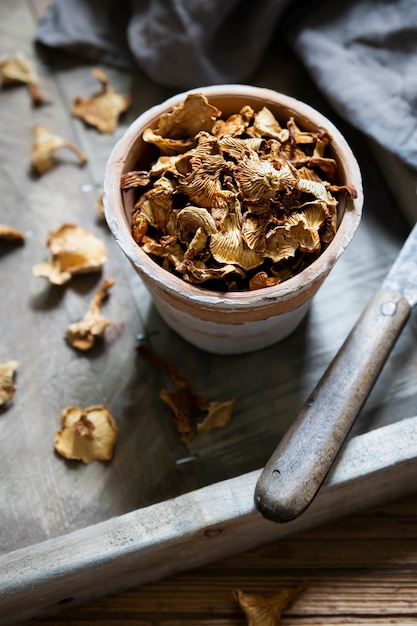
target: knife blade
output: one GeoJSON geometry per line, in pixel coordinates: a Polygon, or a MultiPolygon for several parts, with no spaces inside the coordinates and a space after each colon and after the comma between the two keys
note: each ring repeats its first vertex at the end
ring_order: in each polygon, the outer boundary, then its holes
{"type": "Polygon", "coordinates": [[[340,349],[264,467],[255,488],[255,505],[265,518],[275,522],[287,522],[296,518],[305,511],[315,497],[356,418],[376,381],[417,300],[417,223],[409,235],[391,269],[379,289],[371,298],[340,349]]]}

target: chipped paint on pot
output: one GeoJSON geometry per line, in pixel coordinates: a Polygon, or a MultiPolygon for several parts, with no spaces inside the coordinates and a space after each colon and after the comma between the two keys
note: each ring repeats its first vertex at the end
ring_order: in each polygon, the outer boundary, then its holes
{"type": "Polygon", "coordinates": [[[131,125],[113,149],[107,164],[104,185],[104,202],[106,218],[111,232],[152,295],[156,306],[166,323],[192,344],[207,351],[226,354],[241,353],[263,348],[283,339],[295,330],[307,313],[313,297],[352,238],[360,222],[363,200],[361,176],[358,164],[344,137],[328,119],[308,105],[272,90],[242,85],[218,85],[191,90],[177,95],[143,113],[131,125]],[[277,117],[286,118],[293,116],[297,124],[308,130],[325,129],[332,137],[331,154],[337,160],[339,183],[353,185],[359,194],[356,199],[342,198],[338,207],[339,221],[336,235],[318,259],[300,273],[279,285],[248,292],[220,293],[189,284],[160,267],[136,243],[131,234],[130,222],[134,198],[133,190],[121,193],[121,175],[137,167],[138,161],[145,170],[150,147],[142,139],[143,129],[156,126],[160,116],[182,102],[188,93],[201,92],[226,115],[235,113],[248,104],[257,109],[267,106],[277,117]]]}

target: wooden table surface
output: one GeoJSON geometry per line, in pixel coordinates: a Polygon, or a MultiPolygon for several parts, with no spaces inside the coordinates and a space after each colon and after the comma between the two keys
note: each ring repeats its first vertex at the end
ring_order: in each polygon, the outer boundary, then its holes
{"type": "Polygon", "coordinates": [[[417,496],[371,509],[330,524],[208,566],[78,608],[67,610],[58,617],[42,620],[47,626],[89,626],[95,624],[114,626],[133,624],[137,626],[243,626],[247,621],[233,598],[233,589],[239,589],[246,593],[273,594],[282,589],[296,587],[302,580],[307,582],[306,589],[283,614],[282,626],[301,626],[350,624],[373,626],[389,624],[405,626],[417,623],[417,496]]]}
{"type": "MultiPolygon", "coordinates": [[[[15,358],[20,361],[15,402],[0,413],[0,437],[4,445],[0,473],[0,554],[76,530],[207,484],[259,468],[279,431],[285,430],[295,410],[360,312],[367,296],[381,281],[408,229],[380,181],[374,182],[363,231],[345,266],[354,266],[356,254],[361,267],[341,286],[336,275],[333,284],[340,301],[334,303],[339,324],[335,324],[327,305],[332,296],[324,294],[321,303],[329,320],[319,335],[307,336],[306,329],[287,344],[293,370],[285,371],[287,357],[272,350],[262,353],[262,369],[269,378],[262,389],[249,373],[258,371],[256,356],[243,360],[229,359],[244,381],[231,386],[241,393],[240,426],[243,436],[240,440],[238,424],[227,442],[219,434],[207,444],[197,442],[188,451],[166,424],[157,395],[159,380],[139,361],[134,351],[135,335],[145,326],[130,293],[130,278],[121,254],[95,209],[109,150],[135,116],[173,92],[139,74],[131,76],[106,67],[117,92],[131,91],[134,105],[113,135],[101,135],[70,116],[72,97],[98,91],[89,65],[76,58],[40,54],[32,44],[36,23],[49,0],[2,0],[0,7],[0,57],[21,50],[38,64],[42,88],[52,104],[32,110],[25,87],[0,91],[0,191],[2,195],[0,222],[22,228],[28,235],[24,245],[3,250],[0,257],[5,298],[0,298],[1,328],[9,328],[0,340],[0,362],[15,358]],[[75,221],[103,238],[111,251],[104,275],[116,277],[115,298],[110,297],[104,314],[122,323],[113,325],[104,345],[93,350],[91,357],[77,356],[62,340],[62,329],[83,312],[96,286],[95,278],[76,278],[73,289],[55,289],[30,273],[33,265],[45,259],[46,233],[64,221],[75,221]],[[63,405],[96,403],[109,401],[122,427],[116,458],[110,465],[76,466],[54,456],[51,445],[63,405]],[[88,167],[81,168],[71,154],[61,154],[53,171],[38,179],[29,169],[31,129],[37,122],[79,144],[89,157],[88,167]],[[200,459],[196,472],[190,465],[172,465],[190,452],[200,459]],[[267,415],[279,409],[280,422],[271,425],[267,415]],[[144,475],[137,458],[141,453],[149,462],[144,475]],[[153,421],[150,425],[140,411],[145,402],[153,421]],[[346,309],[343,292],[354,294],[346,309]],[[266,414],[252,419],[257,408],[266,414]],[[365,249],[371,252],[371,257],[360,254],[365,249]],[[309,355],[309,368],[302,362],[309,355]],[[389,215],[389,227],[382,219],[389,215]]],[[[417,624],[417,495],[372,508],[260,548],[81,607],[73,607],[70,595],[61,601],[60,615],[40,621],[44,624],[89,626],[93,624],[244,626],[246,619],[233,598],[233,590],[268,595],[306,580],[306,589],[283,614],[283,625],[342,624],[417,624]]],[[[359,433],[416,415],[416,316],[355,431],[359,433]]],[[[181,365],[212,393],[219,392],[224,377],[217,358],[187,348],[154,315],[149,323],[157,346],[167,347],[167,357],[181,356],[181,365]]],[[[324,104],[304,74],[291,71],[298,67],[293,59],[271,75],[262,66],[251,83],[279,89],[284,82],[288,93],[300,97],[307,93],[310,104],[324,104]]],[[[317,328],[317,317],[312,316],[309,328],[317,328]]],[[[370,165],[365,149],[364,166],[370,165]]],[[[136,300],[146,297],[136,291],[136,300]]]]}

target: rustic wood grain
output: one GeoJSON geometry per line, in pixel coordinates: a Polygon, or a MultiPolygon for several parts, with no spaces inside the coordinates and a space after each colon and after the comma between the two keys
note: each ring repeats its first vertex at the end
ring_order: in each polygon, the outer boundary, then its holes
{"type": "MultiPolygon", "coordinates": [[[[72,119],[62,101],[59,86],[51,73],[41,73],[42,88],[51,105],[32,109],[26,87],[14,87],[0,91],[0,185],[2,197],[0,222],[20,228],[28,235],[25,245],[7,249],[1,257],[1,280],[3,297],[0,304],[2,332],[0,362],[14,359],[20,362],[16,378],[17,392],[12,404],[1,412],[0,426],[1,440],[7,442],[0,470],[0,501],[9,504],[1,507],[0,546],[1,553],[58,535],[159,500],[199,486],[191,465],[177,466],[175,460],[188,454],[169,422],[169,416],[159,399],[159,375],[147,367],[135,352],[136,335],[144,332],[144,322],[135,308],[126,273],[127,263],[96,211],[97,190],[92,181],[89,165],[81,168],[71,153],[63,150],[56,154],[57,166],[40,178],[32,173],[29,158],[33,125],[42,124],[51,131],[79,144],[72,119]],[[70,405],[85,406],[106,403],[116,418],[120,431],[114,463],[84,465],[60,459],[53,451],[54,434],[59,427],[62,408],[70,405]],[[75,277],[68,285],[57,287],[32,275],[32,267],[48,257],[46,246],[47,233],[66,222],[78,223],[104,241],[108,251],[108,259],[101,273],[75,277]],[[111,276],[116,282],[102,312],[113,322],[102,341],[89,353],[80,353],[70,348],[63,337],[67,326],[83,316],[100,281],[111,276]]],[[[19,49],[36,62],[32,42],[35,23],[25,2],[5,1],[0,6],[1,54],[13,54],[19,49]]]]}
{"type": "MultiPolygon", "coordinates": [[[[3,0],[0,4],[0,56],[22,50],[39,65],[42,89],[51,104],[34,110],[24,86],[0,90],[0,220],[24,231],[28,238],[23,246],[7,246],[0,251],[1,322],[0,361],[18,359],[17,392],[11,405],[0,411],[2,459],[0,466],[0,509],[1,599],[7,601],[12,578],[18,592],[14,610],[33,615],[47,601],[38,591],[44,582],[60,611],[71,605],[75,585],[84,601],[117,590],[116,574],[136,587],[135,575],[127,569],[132,557],[143,581],[169,576],[175,571],[203,563],[275,538],[273,533],[264,535],[249,505],[249,491],[232,498],[227,486],[212,504],[206,499],[220,481],[234,480],[248,490],[253,483],[240,479],[247,472],[258,472],[343,341],[372,292],[379,287],[409,230],[361,138],[343,125],[363,169],[366,198],[363,221],[354,240],[315,299],[310,314],[297,332],[280,344],[257,353],[235,357],[209,356],[185,343],[161,322],[144,288],[98,216],[95,207],[108,154],[129,123],[146,108],[171,94],[139,72],[133,76],[106,67],[117,91],[132,91],[133,104],[113,136],[102,136],[69,114],[70,103],[76,95],[87,96],[97,89],[89,64],[65,56],[39,53],[32,44],[37,20],[48,0],[3,0]],[[228,428],[197,437],[187,446],[182,444],[158,395],[164,381],[160,373],[141,361],[134,349],[137,334],[146,336],[150,346],[175,362],[192,381],[194,389],[214,400],[235,396],[237,410],[228,428]],[[107,402],[121,431],[112,463],[84,465],[64,461],[54,453],[52,443],[64,405],[86,405],[107,402]],[[79,223],[105,241],[109,256],[101,274],[75,278],[68,286],[55,287],[32,275],[32,266],[46,258],[46,234],[66,221],[79,223]],[[205,508],[236,520],[244,509],[250,513],[237,527],[230,523],[232,542],[219,536],[218,548],[199,554],[192,534],[187,537],[185,553],[170,543],[187,531],[174,522],[169,539],[161,547],[162,560],[155,564],[148,550],[158,539],[159,526],[151,507],[197,490],[205,508]],[[66,325],[82,317],[101,278],[117,279],[103,312],[114,321],[101,344],[85,356],[73,351],[62,338],[66,325]],[[40,178],[33,175],[29,161],[32,127],[39,123],[75,142],[88,153],[89,163],[81,168],[72,154],[60,151],[55,168],[40,178]],[[109,526],[100,576],[96,579],[88,573],[98,563],[96,538],[100,522],[109,526]],[[77,533],[95,538],[77,561],[79,574],[53,580],[77,560],[77,533]],[[34,575],[35,587],[27,586],[28,604],[21,603],[19,575],[34,575]],[[129,541],[149,532],[144,569],[139,562],[144,543],[135,544],[136,557],[129,541]],[[119,533],[125,515],[138,515],[127,536],[119,533]],[[148,529],[140,527],[141,508],[150,508],[148,529]],[[18,569],[7,570],[19,549],[18,569]],[[68,552],[59,554],[61,541],[68,552]]],[[[201,580],[195,571],[177,576],[75,612],[57,623],[160,624],[244,624],[229,594],[238,584],[247,591],[272,591],[307,577],[314,582],[288,613],[287,624],[417,623],[415,600],[415,502],[410,499],[397,508],[379,508],[373,514],[349,518],[353,534],[339,521],[323,530],[310,530],[310,541],[299,541],[302,524],[293,538],[201,570],[201,580]]],[[[308,526],[414,491],[415,428],[412,419],[416,414],[417,317],[414,311],[364,408],[339,459],[343,477],[333,474],[337,485],[346,484],[346,490],[324,490],[323,510],[312,509],[308,526]],[[382,463],[372,477],[367,474],[367,437],[379,432],[399,433],[378,450],[392,449],[394,456],[372,458],[382,463]],[[345,460],[352,450],[356,462],[345,460]]],[[[298,96],[329,114],[328,108],[291,55],[275,46],[251,82],[298,96]]],[[[192,519],[198,539],[205,519],[192,519]]],[[[8,624],[14,615],[0,615],[0,623],[8,624]]],[[[218,527],[206,529],[210,538],[217,537],[218,527]]]]}
{"type": "Polygon", "coordinates": [[[402,423],[393,424],[351,439],[345,447],[314,502],[302,516],[286,524],[274,524],[263,519],[254,506],[254,490],[259,471],[243,475],[74,532],[0,557],[0,611],[10,625],[56,613],[69,601],[75,606],[97,597],[112,594],[139,584],[146,584],[241,552],[255,546],[293,535],[330,519],[339,517],[373,504],[415,491],[414,478],[416,471],[415,447],[417,416],[402,423]]]}
{"type": "Polygon", "coordinates": [[[231,596],[236,587],[247,593],[272,594],[281,589],[295,587],[301,581],[307,581],[306,589],[283,614],[282,626],[354,624],[372,626],[379,624],[417,625],[417,500],[414,496],[388,505],[384,505],[278,542],[233,557],[205,567],[80,608],[66,611],[59,617],[47,619],[40,622],[53,626],[69,625],[86,626],[101,623],[110,625],[135,623],[140,626],[159,625],[243,626],[246,620],[231,596]]]}

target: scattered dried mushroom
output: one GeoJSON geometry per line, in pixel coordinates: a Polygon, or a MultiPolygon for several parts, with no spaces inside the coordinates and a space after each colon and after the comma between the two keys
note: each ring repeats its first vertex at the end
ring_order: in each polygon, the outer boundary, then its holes
{"type": "Polygon", "coordinates": [[[12,360],[2,364],[0,364],[0,407],[4,405],[12,399],[16,391],[16,388],[14,384],[14,379],[15,373],[19,365],[17,361],[12,360]]]}
{"type": "Polygon", "coordinates": [[[97,338],[102,337],[106,328],[111,322],[99,314],[104,300],[107,296],[109,290],[115,283],[114,279],[106,279],[99,287],[94,296],[90,306],[86,314],[83,319],[70,325],[66,331],[66,337],[69,343],[77,349],[85,351],[91,349],[94,345],[97,338]]]}
{"type": "MultiPolygon", "coordinates": [[[[85,408],[69,407],[64,410],[61,417],[61,429],[57,431],[54,446],[58,453],[66,458],[81,460],[86,464],[94,460],[111,460],[118,431],[113,418],[105,405],[98,405],[85,408]]],[[[99,270],[106,259],[106,250],[103,243],[79,226],[64,224],[58,230],[49,233],[47,244],[52,256],[52,260],[34,266],[34,275],[47,277],[53,284],[64,284],[75,274],[99,270]]],[[[92,74],[102,83],[103,92],[85,101],[78,99],[74,102],[73,113],[83,118],[87,122],[96,126],[103,132],[111,132],[115,129],[119,115],[130,106],[130,96],[115,94],[103,72],[96,70],[92,74]]],[[[70,326],[66,332],[67,340],[82,351],[93,347],[96,338],[102,336],[110,321],[99,315],[102,303],[115,281],[109,278],[99,287],[83,320],[70,326]]],[[[31,150],[31,161],[38,174],[43,174],[54,166],[54,152],[62,147],[73,151],[83,164],[88,160],[86,154],[73,144],[59,136],[50,132],[40,124],[33,128],[34,138],[31,150]]],[[[36,68],[19,51],[13,59],[4,57],[0,59],[0,76],[3,87],[18,84],[27,84],[34,105],[47,104],[40,92],[36,68]]],[[[16,391],[14,381],[15,373],[19,365],[16,360],[0,364],[0,407],[12,399],[16,391]]],[[[0,241],[23,242],[26,238],[23,232],[5,224],[0,224],[0,241]]],[[[97,203],[97,212],[103,217],[102,200],[101,194],[97,203]]]]}
{"type": "Polygon", "coordinates": [[[51,260],[36,265],[33,269],[33,275],[48,278],[52,284],[61,285],[69,281],[74,274],[86,273],[100,271],[107,257],[106,249],[103,242],[80,226],[69,224],[63,224],[58,230],[49,232],[47,246],[52,256],[51,260]]]}
{"type": "Polygon", "coordinates": [[[88,99],[84,99],[80,97],[75,98],[72,105],[72,114],[82,119],[88,124],[94,126],[102,133],[110,133],[114,132],[117,126],[120,115],[128,109],[131,103],[131,97],[126,94],[119,94],[115,93],[106,75],[102,70],[96,68],[92,70],[93,76],[101,83],[102,91],[94,95],[88,99]]]}
{"type": "Polygon", "coordinates": [[[104,204],[103,192],[100,192],[97,197],[96,200],[96,206],[95,204],[97,214],[101,219],[105,219],[104,204]]]}
{"type": "Polygon", "coordinates": [[[34,65],[28,60],[22,52],[17,52],[13,58],[3,57],[0,60],[0,76],[4,87],[15,85],[24,84],[28,86],[29,92],[34,106],[38,106],[49,103],[40,92],[38,75],[34,65]]]}
{"type": "Polygon", "coordinates": [[[31,159],[33,166],[38,174],[41,175],[53,168],[56,162],[54,159],[54,154],[58,149],[65,148],[70,150],[76,154],[82,164],[87,162],[88,159],[85,153],[75,145],[59,136],[50,132],[41,125],[36,125],[33,129],[34,138],[31,150],[31,159]]]}
{"type": "Polygon", "coordinates": [[[148,170],[136,170],[125,173],[120,184],[123,190],[134,189],[137,195],[132,215],[132,235],[141,248],[167,270],[191,283],[227,291],[253,290],[277,284],[298,273],[315,260],[335,235],[337,224],[338,193],[347,193],[355,198],[356,192],[353,187],[336,185],[336,161],[325,154],[332,139],[326,131],[311,132],[300,129],[293,118],[288,119],[284,128],[266,106],[256,113],[249,105],[225,119],[221,119],[222,113],[200,93],[190,95],[170,112],[161,116],[155,129],[147,128],[143,134],[143,139],[157,148],[159,155],[148,170]]]}
{"type": "Polygon", "coordinates": [[[281,623],[281,617],[282,611],[306,588],[306,582],[302,582],[296,589],[285,589],[270,596],[259,594],[245,594],[238,589],[233,592],[234,599],[238,602],[246,617],[248,626],[279,626],[281,623]]]}
{"type": "Polygon", "coordinates": [[[183,442],[188,442],[195,436],[196,430],[200,432],[208,432],[214,428],[222,428],[229,422],[234,408],[235,399],[217,402],[209,401],[202,395],[193,393],[189,381],[172,362],[153,352],[140,342],[137,346],[138,353],[151,364],[158,367],[167,375],[174,386],[174,390],[163,389],[160,394],[160,398],[171,408],[172,417],[183,442]],[[207,411],[206,417],[195,425],[195,411],[207,411]]]}
{"type": "Polygon", "coordinates": [[[54,447],[59,454],[67,459],[78,460],[88,463],[94,460],[108,461],[112,458],[114,447],[119,431],[111,414],[105,405],[95,405],[83,409],[76,407],[68,407],[63,410],[61,417],[61,429],[56,432],[54,447]]]}
{"type": "Polygon", "coordinates": [[[4,224],[0,224],[0,240],[18,243],[24,242],[26,238],[25,234],[19,230],[4,224]]]}

